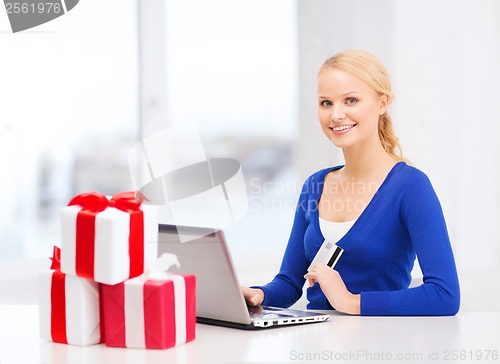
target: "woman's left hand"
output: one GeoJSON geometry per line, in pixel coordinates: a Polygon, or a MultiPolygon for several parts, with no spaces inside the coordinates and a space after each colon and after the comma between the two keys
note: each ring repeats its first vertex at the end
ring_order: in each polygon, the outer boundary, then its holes
{"type": "Polygon", "coordinates": [[[332,306],[336,311],[352,314],[360,314],[360,294],[354,295],[348,291],[339,273],[335,270],[323,263],[317,263],[310,272],[309,272],[304,276],[308,281],[310,286],[313,286],[315,282],[319,283],[321,289],[332,306]]]}

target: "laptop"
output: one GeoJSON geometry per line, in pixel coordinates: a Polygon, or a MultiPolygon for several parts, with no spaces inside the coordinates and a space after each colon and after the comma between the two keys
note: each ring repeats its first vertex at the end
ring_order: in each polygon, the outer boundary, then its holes
{"type": "Polygon", "coordinates": [[[281,327],[287,325],[305,324],[325,321],[331,316],[323,313],[265,306],[248,307],[246,303],[232,262],[223,231],[214,229],[160,224],[159,229],[158,254],[169,253],[176,254],[180,263],[180,268],[173,267],[170,272],[175,273],[196,274],[197,296],[196,308],[197,322],[202,323],[244,329],[257,329],[281,327]]]}

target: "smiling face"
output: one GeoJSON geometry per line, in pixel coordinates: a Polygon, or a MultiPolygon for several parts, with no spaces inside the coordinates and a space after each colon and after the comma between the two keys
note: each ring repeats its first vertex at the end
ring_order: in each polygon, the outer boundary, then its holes
{"type": "Polygon", "coordinates": [[[385,113],[388,105],[388,96],[380,94],[363,81],[352,74],[337,68],[325,67],[318,76],[318,114],[321,127],[328,138],[338,147],[347,148],[367,143],[380,142],[378,132],[379,116],[385,113]]]}

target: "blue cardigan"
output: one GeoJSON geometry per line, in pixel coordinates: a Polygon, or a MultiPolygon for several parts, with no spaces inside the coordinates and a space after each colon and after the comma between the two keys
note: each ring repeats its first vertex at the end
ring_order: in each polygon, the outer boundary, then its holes
{"type": "MultiPolygon", "coordinates": [[[[427,176],[419,170],[400,161],[392,169],[368,205],[353,226],[337,244],[345,250],[335,268],[342,277],[347,288],[352,294],[360,294],[361,315],[453,315],[457,313],[460,305],[460,292],[456,268],[445,221],[439,200],[427,176]],[[409,289],[415,256],[417,257],[423,274],[423,285],[409,289]]],[[[279,273],[268,285],[258,286],[265,292],[264,305],[287,307],[292,305],[301,297],[307,269],[324,240],[319,225],[318,202],[322,192],[325,178],[330,171],[343,168],[339,166],[318,171],[305,181],[297,206],[292,230],[279,273]]],[[[317,283],[307,289],[308,309],[333,309],[317,283]]]]}

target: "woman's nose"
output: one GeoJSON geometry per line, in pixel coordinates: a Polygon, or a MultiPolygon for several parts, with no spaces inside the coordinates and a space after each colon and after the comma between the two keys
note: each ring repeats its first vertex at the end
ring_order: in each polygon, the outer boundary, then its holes
{"type": "Polygon", "coordinates": [[[335,104],[332,108],[331,119],[335,122],[340,122],[345,119],[346,115],[341,106],[335,106],[335,104]]]}

